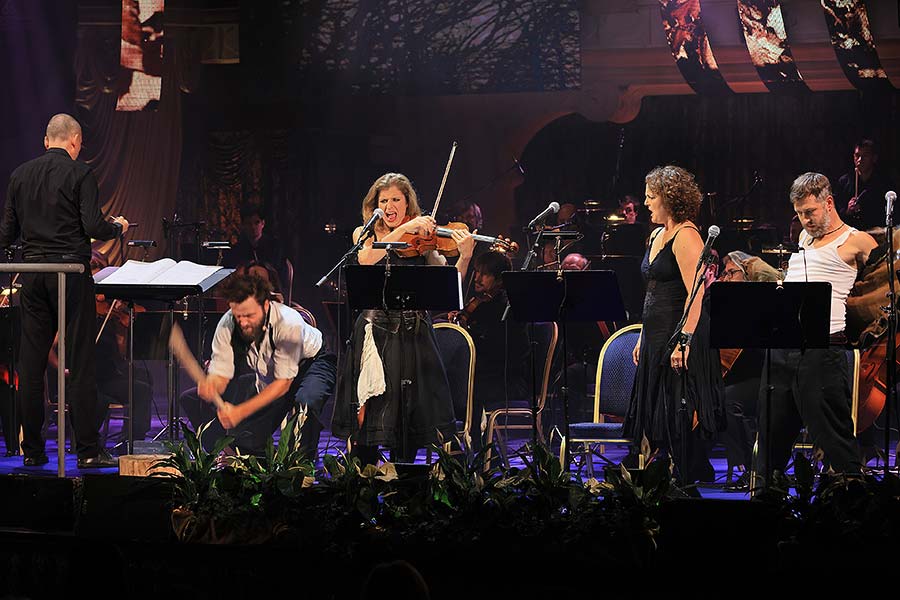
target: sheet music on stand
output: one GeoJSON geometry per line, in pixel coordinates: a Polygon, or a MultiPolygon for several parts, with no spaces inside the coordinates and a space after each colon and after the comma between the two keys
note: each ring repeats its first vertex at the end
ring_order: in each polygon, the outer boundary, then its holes
{"type": "MultiPolygon", "coordinates": [[[[134,366],[134,329],[135,315],[133,304],[137,301],[161,301],[168,304],[169,328],[174,321],[174,304],[189,296],[205,293],[231,274],[234,269],[198,264],[187,261],[176,262],[168,257],[149,263],[130,260],[120,267],[106,267],[95,275],[95,291],[109,298],[127,302],[129,307],[129,327],[128,360],[129,382],[127,451],[132,454],[134,447],[133,430],[134,366]]],[[[161,433],[168,432],[170,441],[174,441],[177,416],[175,410],[176,377],[174,355],[167,348],[167,362],[168,386],[167,390],[168,410],[168,423],[161,433]]]]}

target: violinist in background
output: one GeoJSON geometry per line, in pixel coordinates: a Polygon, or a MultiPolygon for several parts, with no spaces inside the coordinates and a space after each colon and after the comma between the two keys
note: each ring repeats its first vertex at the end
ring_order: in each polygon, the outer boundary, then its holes
{"type": "MultiPolygon", "coordinates": [[[[526,368],[529,348],[525,324],[511,319],[501,321],[507,305],[507,296],[502,283],[501,273],[513,269],[509,257],[499,252],[487,252],[477,257],[474,262],[474,294],[467,302],[464,309],[455,315],[451,314],[451,319],[467,329],[476,347],[476,361],[473,404],[473,413],[476,424],[482,422],[483,411],[490,411],[506,406],[509,401],[525,397],[530,388],[526,386],[526,368]]],[[[481,437],[473,434],[473,449],[478,450],[481,446],[481,437]]]]}
{"type": "MultiPolygon", "coordinates": [[[[455,421],[449,385],[436,344],[430,316],[424,311],[398,311],[366,310],[355,321],[351,341],[351,347],[336,399],[333,427],[336,436],[350,439],[353,453],[364,464],[375,464],[379,457],[379,446],[391,448],[396,461],[413,462],[417,449],[439,441],[439,435],[447,441],[455,434],[455,421]]],[[[397,173],[388,173],[378,178],[371,186],[362,203],[362,221],[367,222],[377,208],[384,210],[384,217],[375,222],[374,235],[367,239],[358,254],[359,264],[372,265],[384,261],[386,252],[372,247],[373,241],[401,241],[406,233],[418,236],[434,235],[436,224],[433,218],[422,215],[415,190],[407,177],[397,173]]],[[[455,267],[464,276],[471,258],[475,241],[467,231],[454,230],[453,237],[460,253],[455,267]]],[[[392,257],[392,265],[446,265],[444,257],[432,250],[410,258],[392,257]]],[[[356,243],[363,232],[360,226],[352,235],[356,243]]]]}

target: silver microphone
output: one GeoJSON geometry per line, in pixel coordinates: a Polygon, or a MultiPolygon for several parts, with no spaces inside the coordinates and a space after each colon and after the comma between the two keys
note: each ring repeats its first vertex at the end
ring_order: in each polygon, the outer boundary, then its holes
{"type": "Polygon", "coordinates": [[[534,228],[536,225],[544,221],[550,214],[554,214],[559,212],[560,208],[560,204],[554,201],[549,204],[540,214],[530,221],[527,227],[530,229],[534,228]]]}
{"type": "Polygon", "coordinates": [[[697,266],[697,270],[700,269],[705,259],[709,256],[713,243],[720,233],[720,227],[713,225],[708,228],[708,235],[699,260],[697,266]]]}
{"type": "Polygon", "coordinates": [[[360,237],[361,237],[371,230],[374,226],[377,220],[383,218],[385,213],[383,209],[379,208],[375,208],[372,215],[363,227],[360,237]]]}
{"type": "Polygon", "coordinates": [[[886,220],[887,226],[892,226],[892,221],[893,205],[896,200],[897,196],[896,192],[892,191],[888,191],[885,195],[886,205],[886,220]]]}

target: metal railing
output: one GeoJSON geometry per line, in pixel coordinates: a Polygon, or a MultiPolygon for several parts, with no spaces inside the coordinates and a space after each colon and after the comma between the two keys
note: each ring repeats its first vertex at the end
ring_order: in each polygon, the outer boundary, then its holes
{"type": "Polygon", "coordinates": [[[66,273],[84,273],[85,265],[76,263],[0,263],[0,273],[56,273],[58,282],[58,359],[57,378],[58,400],[57,407],[58,477],[65,477],[65,410],[66,406],[65,397],[66,315],[66,273]]]}

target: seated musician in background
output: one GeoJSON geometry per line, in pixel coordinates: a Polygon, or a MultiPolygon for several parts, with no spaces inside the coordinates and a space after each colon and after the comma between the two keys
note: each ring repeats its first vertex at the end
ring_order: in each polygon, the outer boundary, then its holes
{"type": "Polygon", "coordinates": [[[638,212],[640,204],[638,202],[636,197],[631,195],[625,195],[619,202],[619,208],[621,216],[625,219],[625,224],[633,225],[638,223],[638,212]]]}
{"type": "Polygon", "coordinates": [[[280,245],[277,239],[265,232],[266,222],[264,211],[261,206],[249,205],[241,208],[241,231],[238,240],[223,258],[223,266],[235,268],[240,265],[252,262],[260,263],[264,262],[274,266],[282,276],[284,267],[285,258],[280,245]]]}
{"type": "Polygon", "coordinates": [[[297,410],[306,410],[307,418],[301,429],[300,449],[308,458],[315,460],[321,426],[319,415],[335,387],[336,357],[325,347],[321,332],[305,322],[298,312],[269,298],[273,289],[268,282],[255,275],[231,275],[221,287],[230,307],[216,327],[206,382],[181,394],[180,403],[195,428],[212,421],[202,440],[205,448],[210,449],[226,434],[235,437],[234,445],[244,454],[263,455],[268,442],[285,417],[297,410]],[[225,402],[225,409],[217,410],[211,401],[219,394],[225,402]]]}
{"type": "Polygon", "coordinates": [[[476,347],[476,360],[473,409],[474,421],[472,435],[474,449],[480,449],[482,441],[478,434],[483,412],[504,407],[509,401],[524,398],[530,393],[530,387],[526,386],[526,364],[529,353],[526,325],[509,318],[505,321],[501,320],[507,305],[507,296],[502,283],[501,273],[512,269],[510,259],[504,254],[497,252],[487,252],[477,257],[474,262],[474,277],[475,295],[467,301],[463,311],[451,316],[456,322],[467,329],[476,347]]]}
{"type": "MultiPolygon", "coordinates": [[[[725,487],[726,491],[744,492],[749,491],[749,472],[751,464],[753,443],[756,439],[760,377],[765,352],[760,349],[720,349],[725,389],[725,406],[727,422],[727,429],[720,433],[720,439],[725,447],[728,466],[728,472],[725,487]],[[735,472],[741,473],[738,477],[734,477],[735,472]]],[[[778,271],[759,258],[740,251],[734,251],[725,255],[722,260],[723,267],[719,280],[725,282],[774,281],[778,280],[778,271]]]]}
{"type": "Polygon", "coordinates": [[[886,222],[886,214],[885,193],[896,188],[887,173],[878,166],[878,152],[875,142],[870,139],[862,139],[855,145],[853,155],[854,169],[840,177],[834,190],[835,204],[838,211],[850,226],[865,230],[884,226],[886,222]]]}
{"type": "MultiPolygon", "coordinates": [[[[98,429],[106,417],[111,403],[127,405],[129,392],[127,351],[128,325],[129,314],[127,305],[120,301],[107,300],[103,294],[96,294],[96,300],[98,337],[95,344],[96,362],[104,367],[97,369],[98,415],[102,416],[98,429]]],[[[134,373],[133,422],[133,433],[135,441],[145,439],[150,430],[153,399],[152,378],[145,362],[135,360],[134,373]]],[[[108,259],[100,252],[93,248],[90,264],[92,274],[96,275],[99,271],[108,266],[108,259]]],[[[57,343],[55,339],[48,358],[48,365],[55,370],[58,366],[57,343]]],[[[50,381],[55,382],[55,377],[51,377],[50,381]]]]}

